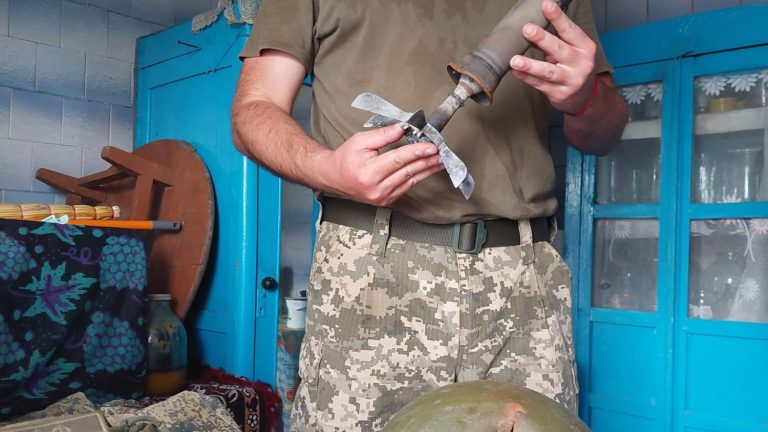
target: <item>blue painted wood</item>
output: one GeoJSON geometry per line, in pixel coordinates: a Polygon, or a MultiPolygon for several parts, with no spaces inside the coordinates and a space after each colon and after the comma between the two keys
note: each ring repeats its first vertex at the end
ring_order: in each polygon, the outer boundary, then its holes
{"type": "Polygon", "coordinates": [[[258,171],[258,209],[257,256],[255,261],[257,265],[257,273],[256,282],[259,287],[257,297],[256,336],[256,342],[253,346],[254,370],[255,379],[274,384],[277,369],[276,360],[276,347],[278,330],[279,288],[269,291],[262,288],[260,282],[269,276],[279,281],[280,257],[280,230],[281,199],[282,193],[281,180],[266,169],[260,167],[258,171]]]}
{"type": "MultiPolygon", "coordinates": [[[[721,431],[756,430],[768,423],[768,412],[763,408],[753,412],[754,404],[768,407],[768,397],[762,389],[768,379],[764,366],[755,367],[751,363],[756,356],[764,358],[768,349],[768,325],[761,323],[742,323],[700,320],[688,317],[687,305],[688,269],[690,257],[689,233],[691,221],[695,219],[739,218],[765,218],[768,214],[768,204],[763,202],[706,204],[692,204],[690,195],[692,178],[693,134],[680,134],[680,191],[678,199],[681,210],[678,227],[678,239],[679,255],[676,266],[680,269],[677,279],[679,300],[675,317],[679,324],[676,328],[674,369],[687,371],[675,377],[674,386],[677,390],[673,402],[680,415],[674,419],[673,430],[683,432],[692,426],[721,431]],[[711,401],[697,394],[703,389],[731,395],[716,408],[711,401]],[[730,362],[734,366],[722,368],[730,362]]],[[[736,50],[683,60],[680,80],[682,87],[680,108],[682,129],[691,131],[694,127],[693,80],[698,76],[768,67],[768,45],[736,50]]],[[[756,18],[767,19],[768,13],[764,13],[756,18]]],[[[764,38],[768,44],[768,34],[764,38]]]]}
{"type": "Polygon", "coordinates": [[[715,11],[605,34],[602,42],[616,70],[617,84],[626,85],[661,80],[664,85],[661,157],[660,204],[595,205],[595,158],[569,149],[566,210],[566,228],[575,232],[566,233],[566,256],[574,274],[576,351],[582,392],[580,413],[596,431],[731,431],[764,430],[768,418],[764,360],[768,349],[768,324],[688,319],[689,227],[691,220],[717,218],[768,218],[768,205],[764,202],[720,204],[690,204],[693,133],[693,78],[703,75],[768,67],[768,36],[762,23],[768,20],[768,5],[715,11]],[[658,310],[654,313],[590,307],[594,224],[597,219],[637,219],[652,218],[659,219],[658,270],[658,310]]]}
{"type": "Polygon", "coordinates": [[[757,4],[725,9],[659,21],[635,27],[605,33],[601,35],[601,41],[614,67],[618,67],[704,54],[738,47],[766,44],[764,17],[768,8],[766,4],[757,4]]]}
{"type": "Polygon", "coordinates": [[[135,146],[160,138],[183,139],[195,148],[206,163],[213,181],[216,201],[216,222],[212,250],[205,276],[187,320],[193,356],[215,367],[221,367],[231,373],[275,385],[278,291],[265,291],[259,281],[268,276],[279,279],[279,237],[280,191],[279,180],[236,151],[231,138],[229,110],[241,64],[237,56],[251,29],[246,25],[229,25],[221,16],[216,23],[197,34],[191,33],[189,22],[140,39],[137,43],[136,104],[135,146]]]}
{"type": "MultiPolygon", "coordinates": [[[[640,426],[660,431],[664,421],[666,396],[664,388],[667,359],[663,348],[669,332],[666,321],[660,318],[665,309],[663,305],[655,312],[591,308],[592,271],[582,271],[579,292],[589,292],[580,300],[589,310],[589,322],[578,322],[581,333],[588,336],[590,351],[580,350],[579,355],[589,357],[578,360],[580,365],[587,365],[590,380],[582,388],[584,393],[582,409],[596,432],[614,430],[633,430],[640,426]],[[600,388],[606,383],[612,384],[609,388],[600,388]],[[600,334],[613,335],[608,339],[600,334]],[[601,345],[601,349],[595,349],[596,345],[601,345]],[[631,371],[630,364],[636,365],[631,371]],[[637,359],[644,360],[636,364],[637,359]]],[[[582,206],[588,208],[582,215],[581,239],[582,247],[582,268],[589,269],[593,267],[592,241],[595,221],[601,219],[660,219],[662,211],[670,212],[663,200],[658,204],[623,204],[595,205],[596,157],[585,156],[583,173],[589,178],[581,180],[584,185],[582,206]]],[[[658,81],[662,81],[669,72],[670,64],[663,62],[655,64],[617,69],[613,76],[620,85],[658,81]]],[[[657,269],[657,295],[663,299],[666,285],[663,272],[657,269]]],[[[670,110],[663,109],[662,127],[672,123],[668,117],[670,110]]],[[[665,170],[662,166],[660,194],[664,195],[665,170]]],[[[663,233],[664,225],[660,220],[659,233],[663,233]]],[[[662,157],[667,148],[662,140],[662,157]]],[[[659,242],[660,251],[667,246],[659,242]]]]}
{"type": "Polygon", "coordinates": [[[604,308],[592,307],[589,313],[589,320],[593,323],[603,323],[620,325],[638,327],[646,327],[655,328],[659,326],[659,319],[657,314],[649,311],[644,311],[624,310],[604,308]]]}

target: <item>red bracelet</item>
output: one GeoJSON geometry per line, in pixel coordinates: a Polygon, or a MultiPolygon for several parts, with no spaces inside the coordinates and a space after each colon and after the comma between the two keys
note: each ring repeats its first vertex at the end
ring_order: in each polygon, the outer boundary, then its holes
{"type": "Polygon", "coordinates": [[[600,85],[599,80],[595,77],[593,89],[588,99],[585,104],[586,105],[572,116],[578,117],[586,115],[590,111],[596,100],[599,92],[600,85]]]}

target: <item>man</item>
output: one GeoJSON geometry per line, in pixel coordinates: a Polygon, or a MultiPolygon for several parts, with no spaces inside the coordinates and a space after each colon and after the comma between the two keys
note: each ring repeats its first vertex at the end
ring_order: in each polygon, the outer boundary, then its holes
{"type": "Polygon", "coordinates": [[[477,184],[468,201],[453,187],[432,143],[405,144],[402,129],[397,125],[361,132],[361,126],[371,114],[349,107],[359,92],[373,92],[410,111],[434,109],[456,87],[444,70],[471,51],[515,3],[510,1],[418,0],[365,1],[361,0],[264,0],[243,56],[244,62],[232,112],[236,148],[284,178],[313,188],[321,199],[322,213],[310,279],[307,329],[300,360],[301,383],[293,408],[292,431],[376,431],[404,404],[431,388],[462,380],[489,379],[513,382],[543,393],[576,412],[577,394],[571,323],[570,272],[547,240],[552,233],[554,171],[547,147],[549,106],[564,113],[564,130],[570,143],[586,153],[605,154],[618,140],[627,118],[626,107],[609,74],[611,70],[597,41],[589,0],[574,0],[566,14],[551,0],[542,1],[542,11],[559,37],[532,23],[523,27],[523,36],[537,48],[510,59],[511,75],[500,82],[490,108],[468,102],[442,131],[449,146],[467,165],[477,184]],[[293,101],[307,72],[313,75],[312,139],[289,117],[293,101]],[[477,234],[481,222],[488,231],[485,243],[477,234]]]}

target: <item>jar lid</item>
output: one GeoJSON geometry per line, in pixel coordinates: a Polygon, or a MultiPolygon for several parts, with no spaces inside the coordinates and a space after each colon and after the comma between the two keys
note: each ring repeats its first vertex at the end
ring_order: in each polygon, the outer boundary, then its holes
{"type": "Polygon", "coordinates": [[[161,294],[150,294],[149,296],[150,300],[171,300],[172,298],[171,294],[163,293],[159,293],[161,294]]]}

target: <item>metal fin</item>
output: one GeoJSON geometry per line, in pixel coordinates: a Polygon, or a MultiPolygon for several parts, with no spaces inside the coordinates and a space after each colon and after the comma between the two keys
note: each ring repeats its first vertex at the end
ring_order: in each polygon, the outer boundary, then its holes
{"type": "Polygon", "coordinates": [[[380,115],[374,115],[364,123],[363,127],[375,127],[375,128],[388,126],[393,124],[402,123],[402,121],[397,119],[380,115]]]}
{"type": "Polygon", "coordinates": [[[408,120],[412,115],[412,113],[404,111],[377,95],[370,93],[360,93],[351,104],[352,107],[370,112],[377,115],[399,120],[399,121],[404,122],[408,120]]]}
{"type": "Polygon", "coordinates": [[[440,132],[427,122],[425,114],[422,109],[412,113],[404,111],[377,95],[370,93],[360,93],[350,106],[376,114],[363,125],[367,127],[381,127],[396,123],[405,123],[418,134],[413,138],[415,141],[428,139],[438,147],[439,154],[454,187],[460,190],[465,199],[469,199],[474,189],[474,181],[463,161],[449,148],[440,132]]]}

